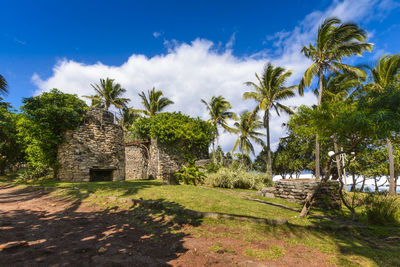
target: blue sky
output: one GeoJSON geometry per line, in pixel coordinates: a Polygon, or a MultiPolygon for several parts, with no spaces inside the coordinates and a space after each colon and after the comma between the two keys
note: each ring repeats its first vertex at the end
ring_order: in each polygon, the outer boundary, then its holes
{"type": "MultiPolygon", "coordinates": [[[[233,103],[236,112],[251,108],[254,103],[241,101],[241,95],[245,90],[243,82],[254,79],[254,72],[261,72],[264,64],[270,62],[294,70],[291,82],[296,84],[309,63],[300,53],[301,46],[313,41],[318,24],[326,17],[337,16],[345,21],[352,20],[368,31],[371,42],[375,43],[375,50],[361,59],[348,59],[353,62],[373,63],[376,58],[385,53],[398,53],[400,49],[400,12],[399,1],[386,0],[330,1],[126,1],[32,1],[2,1],[0,56],[0,72],[8,81],[10,94],[5,98],[16,107],[21,106],[21,99],[55,87],[69,93],[75,93],[80,96],[92,93],[90,85],[105,77],[115,78],[128,91],[126,95],[132,99],[131,105],[136,106],[140,105],[137,93],[155,86],[176,102],[169,110],[181,110],[186,113],[206,118],[205,110],[198,99],[222,94],[233,103]]],[[[281,124],[288,118],[284,116],[272,121],[273,142],[277,142],[284,133],[281,124]]],[[[287,103],[293,106],[314,103],[314,98],[310,93],[302,97],[297,97],[287,103]]],[[[234,137],[226,135],[220,143],[228,151],[234,137]]]]}

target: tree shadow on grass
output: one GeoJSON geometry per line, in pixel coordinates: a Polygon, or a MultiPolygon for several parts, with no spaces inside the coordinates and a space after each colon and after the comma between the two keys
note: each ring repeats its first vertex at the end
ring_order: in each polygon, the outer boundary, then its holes
{"type": "MultiPolygon", "coordinates": [[[[186,235],[181,231],[184,226],[189,225],[198,226],[202,220],[184,215],[183,207],[176,203],[163,200],[157,200],[164,208],[135,206],[128,210],[121,210],[116,207],[98,211],[88,206],[81,206],[81,201],[87,196],[82,196],[74,201],[63,199],[56,199],[52,205],[65,205],[64,209],[53,212],[47,212],[45,206],[41,212],[30,209],[19,209],[0,213],[0,244],[3,244],[0,253],[0,266],[25,266],[40,265],[49,266],[53,264],[79,266],[165,266],[171,260],[176,259],[181,252],[185,254],[186,250],[183,246],[183,239],[186,235]],[[10,248],[4,248],[4,244],[9,244],[10,248]]],[[[26,193],[21,199],[21,207],[27,201],[36,198],[37,204],[40,204],[39,199],[48,191],[37,190],[26,193]]],[[[42,205],[49,205],[48,202],[43,201],[42,205]]],[[[15,193],[24,193],[17,190],[15,193]]]]}
{"type": "Polygon", "coordinates": [[[371,260],[378,266],[400,266],[400,257],[399,253],[400,243],[400,239],[392,239],[389,237],[400,237],[400,228],[386,228],[364,227],[343,225],[339,227],[331,225],[326,221],[322,220],[319,222],[313,220],[313,225],[305,226],[290,224],[283,226],[266,226],[264,230],[278,239],[284,238],[296,244],[301,244],[318,249],[322,252],[336,256],[336,264],[348,266],[360,266],[364,265],[363,258],[371,260]],[[353,262],[354,256],[358,259],[353,262]]]}

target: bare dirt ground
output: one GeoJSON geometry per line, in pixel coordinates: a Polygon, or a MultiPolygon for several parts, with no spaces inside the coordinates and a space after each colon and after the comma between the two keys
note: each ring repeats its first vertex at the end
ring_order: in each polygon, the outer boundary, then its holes
{"type": "MultiPolygon", "coordinates": [[[[285,249],[284,255],[278,259],[261,262],[254,258],[245,256],[245,248],[266,249],[266,242],[246,244],[243,240],[231,238],[197,237],[187,233],[195,227],[200,227],[207,231],[219,231],[206,226],[195,220],[174,220],[172,215],[167,218],[154,218],[148,211],[137,209],[133,211],[117,209],[105,209],[98,205],[52,196],[50,192],[38,189],[3,186],[0,190],[0,266],[187,266],[323,266],[330,265],[327,256],[318,251],[305,247],[297,246],[285,249]]],[[[268,240],[270,244],[284,245],[282,240],[268,240]]]]}

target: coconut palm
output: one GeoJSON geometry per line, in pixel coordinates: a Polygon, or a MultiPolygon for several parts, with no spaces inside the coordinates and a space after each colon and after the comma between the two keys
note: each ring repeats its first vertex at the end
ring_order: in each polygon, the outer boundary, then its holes
{"type": "Polygon", "coordinates": [[[92,106],[104,108],[105,110],[109,109],[111,105],[115,106],[116,108],[121,109],[125,107],[130,100],[127,98],[122,98],[121,95],[126,92],[126,89],[122,88],[120,84],[116,83],[114,85],[114,79],[105,78],[106,80],[100,78],[100,84],[91,84],[95,91],[96,91],[96,95],[88,96],[83,96],[92,100],[92,106]]]}
{"type": "Polygon", "coordinates": [[[116,118],[120,126],[121,125],[125,133],[126,132],[129,130],[129,129],[138,118],[140,118],[140,115],[135,112],[135,110],[131,108],[126,107],[121,110],[120,115],[121,115],[120,118],[116,118]]]}
{"type": "Polygon", "coordinates": [[[255,76],[256,76],[258,83],[250,82],[251,81],[244,83],[248,86],[253,87],[254,91],[243,93],[243,99],[251,99],[256,101],[257,105],[253,111],[254,115],[260,110],[264,112],[263,117],[263,125],[266,129],[267,153],[267,171],[272,175],[272,166],[270,142],[270,130],[269,123],[272,109],[276,111],[277,115],[280,116],[280,112],[284,112],[289,114],[293,114],[293,111],[288,107],[278,102],[279,101],[287,99],[295,95],[294,90],[298,86],[285,87],[286,80],[291,76],[292,72],[288,71],[281,67],[275,67],[269,63],[265,66],[261,79],[256,72],[255,76]]]}
{"type": "MultiPolygon", "coordinates": [[[[364,71],[356,67],[342,63],[342,59],[354,55],[361,55],[365,51],[371,51],[373,46],[371,43],[366,43],[366,32],[355,24],[349,23],[342,23],[338,18],[332,18],[324,21],[318,30],[317,38],[315,46],[311,44],[308,47],[304,46],[301,51],[305,56],[313,61],[311,65],[305,72],[299,86],[299,92],[302,96],[305,87],[309,87],[313,78],[318,76],[318,105],[320,105],[322,100],[323,86],[323,77],[325,72],[330,71],[342,71],[352,73],[357,76],[362,77],[366,76],[364,71]]],[[[315,169],[316,179],[320,178],[319,144],[318,135],[316,136],[315,163],[315,169]]]]}
{"type": "Polygon", "coordinates": [[[155,87],[153,87],[152,90],[148,90],[148,92],[147,97],[143,91],[138,95],[141,97],[144,108],[143,110],[137,110],[137,112],[139,112],[151,117],[162,111],[163,109],[169,105],[170,105],[175,103],[166,97],[162,97],[163,95],[162,91],[160,90],[155,91],[155,87]]]}
{"type": "Polygon", "coordinates": [[[7,94],[8,92],[7,86],[8,86],[7,82],[4,77],[5,76],[0,75],[0,94],[7,94]]]}
{"type": "Polygon", "coordinates": [[[235,150],[239,149],[243,156],[249,157],[250,152],[254,154],[254,148],[252,144],[252,140],[253,141],[263,146],[264,146],[264,141],[260,138],[265,135],[257,131],[263,127],[263,123],[259,120],[259,116],[248,111],[246,111],[240,114],[239,121],[234,123],[234,128],[238,135],[238,137],[232,149],[232,154],[235,150]]]}
{"type": "MultiPolygon", "coordinates": [[[[235,113],[231,111],[229,111],[233,106],[221,95],[217,97],[213,95],[209,102],[204,101],[206,100],[201,99],[201,101],[206,107],[210,117],[209,122],[211,122],[216,130],[216,141],[218,145],[218,139],[219,135],[218,126],[222,127],[224,130],[232,133],[234,131],[228,124],[227,119],[236,119],[237,117],[235,113]]],[[[213,141],[213,153],[215,145],[213,141]]]]}
{"type": "MultiPolygon", "coordinates": [[[[352,96],[356,92],[355,88],[359,88],[363,79],[361,77],[357,77],[349,73],[336,73],[334,72],[328,75],[324,75],[323,80],[323,87],[324,89],[322,95],[322,101],[333,102],[340,101],[352,96]]],[[[319,92],[318,88],[314,89],[314,93],[318,98],[319,92]]]]}
{"type": "MultiPolygon", "coordinates": [[[[372,89],[379,91],[383,91],[387,87],[394,86],[399,83],[398,75],[400,74],[400,55],[385,55],[380,58],[376,67],[371,70],[373,81],[371,84],[372,89]]],[[[390,138],[389,137],[385,140],[387,141],[389,164],[389,172],[390,176],[389,185],[389,193],[395,195],[395,189],[394,165],[393,150],[393,146],[390,138]]]]}

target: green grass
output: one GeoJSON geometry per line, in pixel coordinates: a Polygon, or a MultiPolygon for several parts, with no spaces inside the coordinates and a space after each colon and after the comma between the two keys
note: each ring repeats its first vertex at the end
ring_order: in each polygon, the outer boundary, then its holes
{"type": "MultiPolygon", "coordinates": [[[[205,218],[197,225],[185,231],[197,237],[204,237],[240,239],[245,247],[243,254],[250,257],[261,260],[278,260],[286,255],[293,247],[302,246],[318,250],[329,256],[331,263],[340,266],[400,266],[400,261],[398,241],[387,241],[387,237],[400,236],[400,228],[373,226],[368,224],[366,228],[351,227],[347,229],[336,229],[319,228],[313,226],[332,225],[333,222],[315,219],[300,219],[297,212],[292,211],[244,199],[232,193],[238,193],[242,192],[252,197],[294,208],[302,208],[299,204],[288,202],[282,199],[258,197],[253,190],[242,190],[218,189],[219,191],[188,185],[164,185],[162,181],[152,180],[146,180],[115,182],[70,183],[57,182],[50,179],[44,179],[39,181],[31,182],[29,185],[55,188],[55,193],[65,195],[79,201],[84,200],[94,202],[100,205],[123,206],[123,204],[116,202],[110,204],[107,197],[143,199],[148,200],[162,200],[165,209],[151,214],[152,218],[170,218],[180,219],[173,209],[185,208],[207,212],[216,212],[244,216],[275,219],[289,219],[289,225],[277,226],[249,222],[230,220],[217,220],[205,218]],[[279,246],[269,244],[270,240],[280,241],[279,246]],[[253,247],[257,243],[263,243],[264,247],[253,247]]],[[[216,253],[233,253],[235,252],[221,243],[217,242],[208,249],[216,253]]],[[[137,216],[132,218],[132,222],[141,223],[140,209],[136,209],[137,216]]],[[[0,183],[9,184],[13,181],[6,177],[0,177],[0,183]]],[[[348,215],[345,209],[337,214],[347,219],[348,215]]],[[[313,210],[317,213],[325,213],[321,210],[313,210]]],[[[170,232],[176,231],[171,227],[170,232]]],[[[149,215],[147,211],[143,213],[149,215]]]]}
{"type": "Polygon", "coordinates": [[[65,189],[77,189],[80,193],[75,197],[87,197],[91,194],[95,194],[98,197],[114,196],[118,198],[129,198],[149,200],[161,199],[168,202],[173,202],[185,208],[203,212],[216,212],[242,216],[248,216],[260,218],[279,219],[289,219],[292,223],[307,224],[309,220],[296,218],[299,213],[243,199],[234,195],[226,194],[205,188],[198,187],[190,185],[165,185],[162,181],[154,180],[141,180],[133,181],[111,182],[69,183],[57,182],[50,180],[45,180],[36,182],[30,185],[38,185],[48,187],[55,187],[65,189]]]}
{"type": "Polygon", "coordinates": [[[285,249],[272,244],[268,250],[247,248],[244,253],[245,256],[252,257],[262,261],[270,259],[271,260],[276,260],[283,256],[285,253],[285,249]]]}

